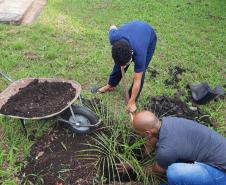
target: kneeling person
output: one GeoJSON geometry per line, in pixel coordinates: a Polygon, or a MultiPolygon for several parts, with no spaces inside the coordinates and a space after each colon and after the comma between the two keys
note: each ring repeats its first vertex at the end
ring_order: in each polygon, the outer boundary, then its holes
{"type": "Polygon", "coordinates": [[[151,152],[155,147],[157,151],[157,163],[148,171],[151,173],[157,173],[162,174],[166,173],[169,185],[179,185],[183,184],[194,185],[226,185],[226,138],[225,138],[209,128],[194,121],[182,118],[172,117],[163,117],[162,122],[152,113],[148,111],[144,111],[135,115],[133,122],[134,130],[140,135],[148,138],[149,149],[146,151],[151,152]]]}

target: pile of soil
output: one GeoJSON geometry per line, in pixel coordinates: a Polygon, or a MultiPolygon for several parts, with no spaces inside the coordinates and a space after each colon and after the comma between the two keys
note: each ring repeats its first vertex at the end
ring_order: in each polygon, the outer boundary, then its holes
{"type": "Polygon", "coordinates": [[[152,79],[156,79],[157,77],[158,74],[159,76],[159,72],[155,69],[149,69],[148,67],[148,73],[150,73],[150,78],[152,79]]]}
{"type": "Polygon", "coordinates": [[[170,78],[164,81],[165,86],[172,86],[176,88],[178,87],[178,82],[180,82],[182,78],[182,75],[185,71],[186,73],[186,70],[180,67],[176,66],[177,67],[171,68],[170,67],[169,72],[170,78]]]}
{"type": "Polygon", "coordinates": [[[52,114],[57,112],[63,109],[75,96],[76,91],[70,83],[60,82],[41,82],[40,83],[38,79],[34,79],[29,85],[25,87],[20,89],[18,93],[11,97],[7,102],[7,103],[2,106],[0,113],[7,115],[12,115],[29,118],[34,117],[40,117],[52,114]]]}
{"type": "MultiPolygon", "coordinates": [[[[66,185],[68,184],[73,185],[88,185],[93,184],[93,180],[96,175],[96,170],[94,164],[94,160],[81,158],[78,151],[88,149],[88,146],[83,143],[92,143],[91,136],[93,135],[75,135],[69,130],[65,128],[61,125],[58,126],[38,140],[32,147],[30,154],[29,161],[28,165],[22,171],[19,178],[22,180],[22,184],[29,180],[36,185],[41,178],[43,180],[45,185],[53,185],[57,184],[66,185]]],[[[87,158],[92,153],[86,152],[87,158]]]]}
{"type": "Polygon", "coordinates": [[[199,108],[200,107],[189,107],[186,103],[182,101],[178,98],[172,97],[162,96],[159,96],[155,97],[150,97],[149,102],[145,108],[153,112],[160,118],[166,116],[172,116],[181,117],[189,119],[198,121],[198,122],[203,124],[207,126],[210,125],[212,125],[209,115],[202,112],[201,111],[199,108]]]}

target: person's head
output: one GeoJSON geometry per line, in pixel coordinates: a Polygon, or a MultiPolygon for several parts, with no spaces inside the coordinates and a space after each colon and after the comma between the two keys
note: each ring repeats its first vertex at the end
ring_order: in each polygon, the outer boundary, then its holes
{"type": "Polygon", "coordinates": [[[116,42],[112,45],[112,57],[114,60],[115,64],[119,64],[120,66],[124,66],[128,64],[132,59],[132,56],[133,52],[130,47],[127,41],[123,40],[120,40],[116,42]]]}
{"type": "Polygon", "coordinates": [[[155,138],[158,137],[159,131],[161,126],[161,122],[160,121],[152,112],[148,111],[143,111],[138,113],[134,116],[133,123],[133,127],[136,133],[144,137],[152,138],[155,137],[155,138]]]}

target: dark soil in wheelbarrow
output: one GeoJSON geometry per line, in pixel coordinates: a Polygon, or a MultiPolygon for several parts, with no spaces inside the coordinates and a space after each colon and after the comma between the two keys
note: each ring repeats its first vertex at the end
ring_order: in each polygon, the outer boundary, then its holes
{"type": "Polygon", "coordinates": [[[7,103],[2,106],[0,113],[7,115],[11,115],[30,118],[33,117],[40,117],[52,114],[57,112],[63,109],[75,96],[76,91],[71,84],[63,82],[39,82],[37,78],[29,84],[29,85],[25,87],[20,89],[18,93],[10,98],[7,103]]]}
{"type": "Polygon", "coordinates": [[[57,185],[88,185],[92,184],[96,174],[96,170],[94,164],[95,161],[90,159],[85,159],[84,153],[85,155],[86,153],[88,158],[92,154],[89,152],[83,152],[83,157],[78,156],[82,154],[78,152],[89,148],[83,143],[92,143],[91,136],[93,135],[76,135],[66,128],[59,124],[58,126],[38,140],[32,147],[28,161],[28,165],[22,171],[19,177],[22,181],[22,184],[26,184],[26,182],[30,181],[34,184],[57,185]]]}

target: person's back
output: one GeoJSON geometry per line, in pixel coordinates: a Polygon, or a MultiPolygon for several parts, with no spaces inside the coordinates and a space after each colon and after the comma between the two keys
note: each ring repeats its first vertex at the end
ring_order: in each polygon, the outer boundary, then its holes
{"type": "Polygon", "coordinates": [[[120,27],[118,30],[111,30],[110,35],[110,40],[111,44],[112,44],[117,41],[124,38],[124,39],[128,40],[135,53],[140,52],[144,52],[147,50],[151,37],[155,38],[154,37],[156,36],[154,31],[151,26],[146,23],[145,23],[138,21],[134,21],[120,27]]]}
{"type": "Polygon", "coordinates": [[[169,117],[164,117],[162,120],[162,125],[160,131],[159,137],[159,141],[157,145],[157,159],[160,166],[167,168],[170,164],[178,162],[199,162],[207,164],[218,168],[226,172],[226,139],[222,136],[207,127],[197,123],[195,121],[189,120],[183,118],[169,117]]]}

